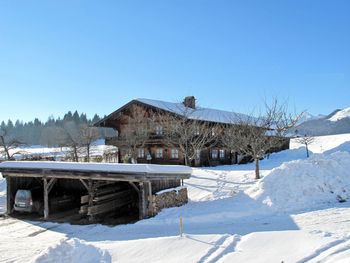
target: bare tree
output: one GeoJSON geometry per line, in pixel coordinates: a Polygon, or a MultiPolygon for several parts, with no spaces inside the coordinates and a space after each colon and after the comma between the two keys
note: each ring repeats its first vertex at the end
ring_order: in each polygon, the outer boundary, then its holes
{"type": "Polygon", "coordinates": [[[298,143],[305,145],[306,151],[306,155],[308,159],[309,156],[309,151],[308,146],[313,143],[314,143],[316,139],[314,138],[316,137],[312,137],[305,134],[303,137],[299,137],[295,139],[298,143]]]}
{"type": "Polygon", "coordinates": [[[156,119],[156,122],[164,127],[163,139],[165,144],[170,147],[177,148],[184,158],[185,165],[191,165],[192,161],[196,158],[197,152],[216,143],[218,131],[217,133],[218,126],[194,119],[191,119],[190,116],[196,109],[187,108],[181,111],[181,114],[163,113],[159,113],[156,119]]]}
{"type": "Polygon", "coordinates": [[[279,148],[285,141],[285,135],[288,130],[294,126],[300,117],[300,113],[299,115],[290,114],[286,103],[280,104],[277,99],[274,99],[271,105],[265,104],[265,110],[264,114],[260,114],[256,117],[247,116],[243,117],[237,115],[236,119],[231,121],[233,124],[225,126],[222,138],[222,143],[228,148],[241,154],[250,156],[254,159],[255,165],[255,178],[260,180],[260,161],[265,155],[269,151],[274,148],[279,148]]]}
{"type": "Polygon", "coordinates": [[[65,145],[71,149],[71,153],[72,159],[75,162],[79,162],[79,157],[82,146],[82,142],[78,127],[77,126],[74,122],[70,121],[71,122],[66,122],[64,125],[65,137],[64,135],[65,145]]]}
{"type": "Polygon", "coordinates": [[[19,151],[14,151],[19,145],[24,144],[17,139],[12,137],[9,133],[7,129],[3,128],[1,128],[0,131],[0,154],[3,155],[4,155],[6,160],[11,160],[15,154],[17,154],[22,153],[19,151]]]}
{"type": "Polygon", "coordinates": [[[99,133],[98,128],[89,126],[86,124],[82,124],[79,128],[79,132],[81,144],[85,147],[86,147],[86,161],[89,162],[90,162],[90,151],[92,143],[93,142],[99,137],[99,133]]]}

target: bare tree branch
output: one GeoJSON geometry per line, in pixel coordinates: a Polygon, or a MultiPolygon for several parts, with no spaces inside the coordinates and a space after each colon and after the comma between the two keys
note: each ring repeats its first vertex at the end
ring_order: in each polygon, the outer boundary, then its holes
{"type": "Polygon", "coordinates": [[[309,136],[305,134],[303,137],[299,137],[295,139],[298,143],[305,145],[306,151],[306,155],[308,159],[309,156],[309,150],[308,146],[316,141],[316,138],[314,137],[309,136]]]}
{"type": "Polygon", "coordinates": [[[217,131],[218,127],[213,124],[211,125],[205,122],[198,120],[194,120],[189,118],[190,114],[196,109],[186,109],[179,115],[168,113],[159,113],[156,119],[158,123],[160,123],[164,126],[165,130],[163,138],[164,142],[167,146],[179,149],[185,161],[185,165],[191,165],[192,161],[196,158],[198,151],[202,150],[209,147],[217,142],[217,131]]]}
{"type": "Polygon", "coordinates": [[[4,155],[6,160],[12,160],[14,155],[19,154],[22,152],[20,151],[14,151],[15,149],[23,143],[21,142],[17,139],[12,137],[9,133],[7,129],[1,128],[0,131],[0,152],[3,156],[4,155]]]}
{"type": "Polygon", "coordinates": [[[285,141],[285,135],[287,131],[297,123],[301,115],[293,115],[288,112],[287,103],[280,104],[277,99],[274,99],[272,104],[265,103],[265,112],[256,117],[245,117],[239,116],[234,120],[232,120],[233,125],[227,125],[224,127],[224,131],[222,139],[222,143],[232,151],[235,151],[241,154],[251,156],[255,162],[255,175],[256,179],[260,179],[260,171],[259,162],[268,152],[275,148],[279,148],[285,141]]]}

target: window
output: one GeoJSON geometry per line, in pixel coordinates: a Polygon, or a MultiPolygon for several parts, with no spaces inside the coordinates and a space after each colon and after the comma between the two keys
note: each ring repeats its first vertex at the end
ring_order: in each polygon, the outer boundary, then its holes
{"type": "Polygon", "coordinates": [[[163,149],[162,148],[158,148],[156,151],[156,158],[163,158],[163,149]]]}
{"type": "Polygon", "coordinates": [[[225,157],[225,150],[224,149],[220,149],[219,151],[219,155],[220,159],[224,159],[225,157]]]}
{"type": "Polygon", "coordinates": [[[146,129],[142,127],[140,127],[139,129],[138,127],[137,134],[137,135],[144,136],[142,135],[146,135],[146,129]]]}
{"type": "Polygon", "coordinates": [[[171,149],[171,158],[174,159],[178,159],[179,157],[179,153],[178,149],[171,149]]]}
{"type": "Polygon", "coordinates": [[[217,159],[218,157],[218,150],[217,149],[213,149],[212,151],[211,149],[211,158],[213,159],[217,159]]]}
{"type": "Polygon", "coordinates": [[[138,158],[144,158],[145,154],[145,153],[143,148],[139,148],[138,151],[138,158]]]}
{"type": "Polygon", "coordinates": [[[196,160],[200,160],[200,156],[201,152],[200,150],[196,150],[196,158],[195,156],[196,160]]]}
{"type": "Polygon", "coordinates": [[[158,125],[156,127],[156,135],[162,135],[163,133],[163,127],[158,125]]]}
{"type": "Polygon", "coordinates": [[[199,127],[196,127],[194,133],[194,135],[199,136],[200,135],[200,131],[199,127]]]}

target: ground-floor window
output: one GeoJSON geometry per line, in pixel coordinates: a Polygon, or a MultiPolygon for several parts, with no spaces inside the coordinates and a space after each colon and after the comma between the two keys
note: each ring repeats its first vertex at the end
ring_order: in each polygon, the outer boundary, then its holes
{"type": "Polygon", "coordinates": [[[138,151],[138,158],[144,158],[145,154],[145,152],[143,148],[139,148],[138,151]]]}
{"type": "Polygon", "coordinates": [[[178,159],[179,157],[179,153],[178,149],[171,149],[171,158],[174,159],[178,159]]]}
{"type": "Polygon", "coordinates": [[[224,149],[220,149],[219,151],[219,155],[220,159],[224,159],[225,157],[225,150],[224,149]]]}
{"type": "Polygon", "coordinates": [[[218,150],[216,149],[212,149],[211,152],[211,158],[213,159],[217,159],[218,157],[218,150]]]}
{"type": "Polygon", "coordinates": [[[156,158],[163,158],[163,149],[162,148],[158,148],[157,150],[156,148],[156,158]]]}

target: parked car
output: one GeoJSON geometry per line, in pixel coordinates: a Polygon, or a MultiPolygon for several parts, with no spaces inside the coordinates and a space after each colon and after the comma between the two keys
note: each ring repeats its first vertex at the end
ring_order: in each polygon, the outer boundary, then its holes
{"type": "MultiPolygon", "coordinates": [[[[44,205],[43,196],[43,192],[42,188],[38,187],[39,188],[34,188],[29,190],[21,189],[17,190],[15,197],[14,210],[20,212],[26,212],[30,213],[34,212],[43,215],[44,205]]],[[[56,211],[67,209],[71,206],[75,207],[74,206],[76,200],[75,196],[63,194],[65,195],[59,196],[49,197],[49,209],[56,211]]]]}
{"type": "Polygon", "coordinates": [[[28,213],[35,212],[39,212],[44,209],[42,207],[43,202],[40,199],[40,192],[42,196],[42,191],[40,191],[40,188],[35,188],[30,190],[22,189],[17,190],[15,197],[14,208],[15,211],[24,212],[30,212],[28,213]]]}

